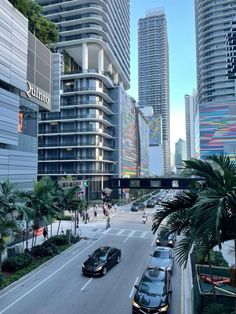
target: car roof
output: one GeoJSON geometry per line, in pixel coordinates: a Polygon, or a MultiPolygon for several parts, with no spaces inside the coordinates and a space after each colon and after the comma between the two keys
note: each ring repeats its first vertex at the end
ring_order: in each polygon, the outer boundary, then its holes
{"type": "Polygon", "coordinates": [[[159,267],[148,267],[144,272],[141,281],[144,280],[148,279],[154,281],[164,281],[166,274],[165,268],[159,267]]]}
{"type": "Polygon", "coordinates": [[[172,249],[168,247],[158,246],[160,247],[158,247],[153,251],[172,251],[172,249]]]}
{"type": "Polygon", "coordinates": [[[111,249],[111,247],[109,246],[102,246],[98,248],[94,251],[103,251],[104,253],[111,249]]]}

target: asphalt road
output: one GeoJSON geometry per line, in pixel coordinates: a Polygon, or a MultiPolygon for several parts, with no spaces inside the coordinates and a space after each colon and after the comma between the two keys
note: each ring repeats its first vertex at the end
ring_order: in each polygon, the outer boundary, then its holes
{"type": "MultiPolygon", "coordinates": [[[[150,212],[147,224],[142,224],[142,212],[132,213],[126,209],[126,211],[118,212],[111,218],[111,229],[105,230],[104,226],[104,221],[98,222],[94,226],[94,234],[87,240],[83,240],[28,275],[21,280],[0,293],[0,313],[13,314],[26,314],[30,313],[39,314],[72,314],[76,313],[83,314],[120,314],[131,313],[131,302],[134,291],[133,285],[138,282],[148,262],[150,252],[154,249],[154,237],[151,232],[151,216],[150,212]],[[122,250],[122,255],[120,263],[111,269],[104,277],[94,278],[84,277],[81,273],[81,267],[83,262],[93,250],[102,245],[109,245],[117,247],[122,250]]],[[[175,262],[172,284],[173,291],[171,301],[170,314],[181,314],[181,272],[175,262]]],[[[153,212],[153,208],[148,211],[153,212]]]]}

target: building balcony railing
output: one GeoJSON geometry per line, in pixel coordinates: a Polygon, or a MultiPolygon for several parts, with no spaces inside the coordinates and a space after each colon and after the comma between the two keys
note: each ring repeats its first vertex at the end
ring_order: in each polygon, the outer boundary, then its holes
{"type": "Polygon", "coordinates": [[[38,131],[38,135],[48,134],[53,133],[53,134],[60,133],[86,133],[91,132],[107,134],[107,135],[114,136],[114,132],[112,131],[96,128],[78,128],[64,129],[57,128],[53,129],[41,130],[38,131]]]}
{"type": "Polygon", "coordinates": [[[43,161],[64,160],[84,161],[88,160],[89,161],[114,161],[114,159],[110,157],[106,157],[91,155],[87,155],[89,156],[39,156],[39,161],[43,161]]]}
{"type": "Polygon", "coordinates": [[[50,115],[39,119],[40,121],[51,120],[57,120],[74,119],[92,119],[107,120],[109,123],[108,118],[101,114],[102,115],[96,114],[79,115],[73,114],[75,115],[68,115],[54,114],[50,114],[50,115]]]}
{"type": "Polygon", "coordinates": [[[39,169],[38,172],[39,175],[50,174],[64,174],[62,175],[73,174],[107,174],[114,175],[114,173],[113,169],[109,170],[90,170],[82,169],[84,170],[75,169],[57,170],[45,170],[39,169]]]}
{"type": "Polygon", "coordinates": [[[108,90],[104,87],[99,88],[99,87],[90,86],[82,87],[65,87],[65,85],[62,91],[64,93],[70,92],[74,92],[93,91],[100,92],[108,94],[108,90]]]}
{"type": "Polygon", "coordinates": [[[68,147],[75,146],[73,147],[82,146],[80,147],[87,146],[102,147],[106,147],[112,149],[114,148],[114,146],[113,144],[109,144],[100,142],[92,143],[94,142],[79,142],[73,141],[75,142],[65,142],[67,143],[61,142],[43,143],[38,142],[38,147],[60,147],[60,146],[64,147],[68,147]]]}
{"type": "Polygon", "coordinates": [[[106,103],[101,101],[95,102],[90,102],[86,101],[88,102],[61,102],[60,105],[61,107],[74,106],[89,106],[87,107],[95,106],[99,106],[104,107],[109,110],[110,113],[112,113],[111,109],[110,108],[106,103]]]}

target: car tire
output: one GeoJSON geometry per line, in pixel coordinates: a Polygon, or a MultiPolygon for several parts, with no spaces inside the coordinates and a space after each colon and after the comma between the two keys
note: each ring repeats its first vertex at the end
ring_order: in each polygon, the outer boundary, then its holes
{"type": "Polygon", "coordinates": [[[104,266],[102,271],[102,275],[105,276],[107,272],[107,270],[106,266],[104,266]]]}
{"type": "Polygon", "coordinates": [[[117,257],[116,263],[118,264],[120,262],[121,256],[119,254],[117,257]]]}

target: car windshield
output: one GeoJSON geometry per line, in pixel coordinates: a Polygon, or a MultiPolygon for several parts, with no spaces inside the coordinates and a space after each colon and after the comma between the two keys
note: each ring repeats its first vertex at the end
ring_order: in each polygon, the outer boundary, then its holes
{"type": "Polygon", "coordinates": [[[144,279],[140,282],[139,291],[148,295],[153,295],[151,296],[159,295],[163,295],[164,285],[165,284],[161,281],[152,281],[149,279],[144,278],[144,279]]]}
{"type": "Polygon", "coordinates": [[[153,257],[158,258],[165,259],[169,259],[170,257],[169,252],[167,251],[156,250],[155,252],[154,250],[153,257]]]}
{"type": "Polygon", "coordinates": [[[97,249],[99,250],[94,251],[94,253],[90,256],[95,259],[100,259],[101,261],[105,261],[106,259],[106,255],[107,251],[105,250],[97,249]]]}

